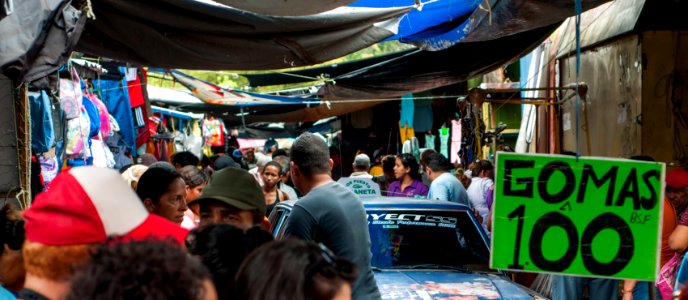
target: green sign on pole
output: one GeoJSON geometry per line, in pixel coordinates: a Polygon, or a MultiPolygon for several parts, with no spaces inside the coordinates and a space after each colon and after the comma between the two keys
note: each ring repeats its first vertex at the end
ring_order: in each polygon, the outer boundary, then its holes
{"type": "Polygon", "coordinates": [[[578,275],[589,277],[602,277],[645,280],[654,281],[658,272],[661,220],[664,195],[664,164],[616,159],[546,155],[505,153],[501,152],[497,155],[493,219],[491,267],[497,269],[578,275]]]}

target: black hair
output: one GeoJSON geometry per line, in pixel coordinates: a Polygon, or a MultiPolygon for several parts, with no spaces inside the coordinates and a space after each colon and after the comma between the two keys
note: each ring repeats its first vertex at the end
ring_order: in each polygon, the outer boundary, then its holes
{"type": "Polygon", "coordinates": [[[263,168],[263,173],[264,173],[267,167],[270,166],[276,167],[278,170],[278,175],[282,176],[281,175],[283,174],[282,165],[279,163],[275,161],[269,161],[263,168]]]}
{"type": "Polygon", "coordinates": [[[184,167],[190,165],[194,166],[198,166],[200,162],[200,160],[197,156],[192,153],[188,151],[184,151],[182,152],[178,152],[174,154],[171,158],[171,163],[176,167],[180,167],[178,168],[184,167]]]}
{"type": "Polygon", "coordinates": [[[487,160],[477,160],[475,166],[472,171],[472,176],[475,177],[479,177],[480,173],[484,171],[490,171],[494,170],[494,167],[491,161],[487,160]]]}
{"type": "Polygon", "coordinates": [[[0,255],[2,255],[5,249],[4,245],[6,245],[12,250],[19,251],[24,243],[25,237],[24,220],[14,220],[10,218],[10,216],[12,210],[9,204],[5,204],[0,210],[0,255]]]}
{"type": "Polygon", "coordinates": [[[290,239],[286,239],[263,245],[246,258],[239,270],[236,279],[237,296],[241,299],[251,300],[266,299],[290,299],[303,300],[308,299],[317,300],[332,299],[344,283],[351,283],[357,278],[357,272],[354,264],[345,259],[336,257],[327,249],[313,242],[290,239]]]}
{"type": "Polygon", "coordinates": [[[157,203],[159,199],[163,194],[167,193],[172,182],[177,179],[183,179],[182,175],[172,168],[159,166],[157,167],[149,167],[141,176],[138,182],[136,192],[141,200],[150,199],[155,203],[157,203]]]}
{"type": "Polygon", "coordinates": [[[211,146],[211,152],[216,155],[218,154],[225,153],[226,153],[226,147],[224,146],[211,146]]]}
{"type": "Polygon", "coordinates": [[[445,156],[439,153],[432,153],[427,158],[426,163],[427,167],[436,172],[441,171],[448,171],[452,168],[449,162],[445,156]]]}
{"type": "Polygon", "coordinates": [[[393,172],[393,169],[396,163],[396,157],[392,155],[388,155],[383,158],[382,163],[383,172],[385,173],[389,173],[393,172]]]}
{"type": "Polygon", "coordinates": [[[200,162],[201,166],[205,168],[213,165],[213,160],[212,162],[211,158],[206,155],[203,155],[200,162]]]}
{"type": "Polygon", "coordinates": [[[195,300],[202,299],[207,292],[203,284],[204,280],[210,279],[210,274],[196,258],[188,255],[178,246],[170,242],[150,241],[138,241],[118,242],[111,245],[99,245],[89,261],[78,270],[71,280],[71,290],[67,300],[95,299],[114,300],[137,299],[148,299],[152,300],[173,299],[195,300]]]}
{"type": "Polygon", "coordinates": [[[424,151],[423,151],[420,158],[419,164],[422,165],[427,165],[427,162],[431,155],[437,153],[434,149],[428,149],[424,151]]]}
{"type": "Polygon", "coordinates": [[[290,159],[299,169],[305,176],[310,176],[316,174],[328,174],[330,171],[329,159],[330,160],[329,150],[323,138],[314,134],[306,132],[297,138],[292,145],[290,159]]]}
{"type": "Polygon", "coordinates": [[[201,257],[202,262],[212,275],[218,293],[219,299],[229,299],[230,295],[234,295],[234,278],[244,258],[256,248],[273,240],[272,235],[266,231],[258,227],[254,227],[245,232],[241,229],[231,225],[223,224],[215,224],[202,227],[196,231],[192,232],[189,239],[188,248],[190,253],[201,257]]]}
{"type": "Polygon", "coordinates": [[[397,157],[401,161],[402,165],[406,168],[406,167],[410,168],[410,170],[408,174],[412,179],[417,180],[422,180],[421,176],[419,172],[419,165],[414,156],[410,154],[406,153],[404,153],[397,155],[397,157]]]}
{"type": "Polygon", "coordinates": [[[272,153],[272,157],[273,159],[278,156],[288,156],[288,154],[286,150],[284,149],[279,149],[272,153]]]}

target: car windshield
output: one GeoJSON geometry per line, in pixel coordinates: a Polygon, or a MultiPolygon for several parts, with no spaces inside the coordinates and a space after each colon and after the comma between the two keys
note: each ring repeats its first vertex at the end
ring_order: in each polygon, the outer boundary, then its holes
{"type": "Polygon", "coordinates": [[[437,211],[407,210],[368,210],[368,223],[372,245],[372,266],[379,268],[448,268],[456,270],[483,271],[489,271],[489,251],[475,225],[465,211],[453,211],[449,212],[437,211]]]}

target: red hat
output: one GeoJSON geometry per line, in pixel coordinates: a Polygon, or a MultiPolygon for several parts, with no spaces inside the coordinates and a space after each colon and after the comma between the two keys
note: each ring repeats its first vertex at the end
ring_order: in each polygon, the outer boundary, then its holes
{"type": "Polygon", "coordinates": [[[688,187],[688,170],[681,168],[675,168],[668,172],[666,176],[666,185],[672,188],[676,189],[680,189],[688,187]]]}
{"type": "Polygon", "coordinates": [[[164,239],[171,238],[182,244],[188,233],[187,230],[161,217],[148,213],[142,202],[116,171],[104,168],[92,167],[79,167],[58,175],[51,183],[49,190],[37,196],[32,205],[24,214],[25,219],[26,237],[29,241],[56,246],[101,243],[112,237],[120,237],[124,239],[144,239],[149,238],[164,239]]]}

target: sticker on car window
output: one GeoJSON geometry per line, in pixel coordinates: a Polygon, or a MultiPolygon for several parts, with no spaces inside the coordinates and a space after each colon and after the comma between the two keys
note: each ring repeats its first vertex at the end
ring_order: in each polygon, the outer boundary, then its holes
{"type": "Polygon", "coordinates": [[[434,215],[412,214],[383,213],[379,214],[372,213],[367,215],[369,224],[376,225],[381,225],[385,228],[398,228],[399,225],[412,226],[424,226],[431,227],[452,228],[456,228],[457,219],[453,217],[438,216],[434,215]],[[390,227],[395,226],[397,227],[390,227]]]}

